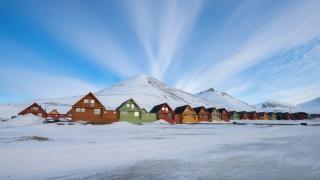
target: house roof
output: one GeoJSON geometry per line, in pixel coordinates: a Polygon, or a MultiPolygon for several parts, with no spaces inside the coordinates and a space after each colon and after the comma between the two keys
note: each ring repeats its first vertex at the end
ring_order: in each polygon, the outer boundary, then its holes
{"type": "Polygon", "coordinates": [[[170,106],[166,103],[162,103],[162,104],[157,105],[153,107],[150,111],[150,113],[157,113],[160,109],[161,111],[161,108],[165,105],[166,106],[171,110],[172,110],[170,106]]]}
{"type": "Polygon", "coordinates": [[[127,100],[120,104],[120,105],[116,108],[119,109],[123,106],[130,101],[132,101],[132,103],[134,103],[136,107],[139,107],[137,108],[141,109],[139,105],[131,98],[127,100]]]}
{"type": "Polygon", "coordinates": [[[210,107],[212,108],[207,108],[207,110],[210,114],[211,113],[215,110],[215,111],[219,111],[214,107],[210,107]]]}
{"type": "Polygon", "coordinates": [[[217,110],[221,113],[223,111],[229,112],[224,108],[221,108],[217,110]]]}
{"type": "Polygon", "coordinates": [[[204,106],[199,106],[201,107],[197,107],[193,108],[196,113],[202,112],[200,111],[203,109],[208,112],[204,106]]]}
{"type": "Polygon", "coordinates": [[[189,105],[185,105],[183,106],[182,106],[175,108],[174,112],[178,114],[180,114],[184,112],[185,110],[189,105]]]}

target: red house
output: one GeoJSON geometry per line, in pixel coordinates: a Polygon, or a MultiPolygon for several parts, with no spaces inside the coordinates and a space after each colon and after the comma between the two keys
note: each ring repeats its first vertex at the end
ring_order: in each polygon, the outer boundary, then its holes
{"type": "Polygon", "coordinates": [[[47,117],[47,113],[45,111],[39,104],[35,103],[33,103],[33,104],[29,106],[23,110],[19,113],[18,114],[18,115],[33,114],[36,116],[42,117],[45,118],[47,117]]]}
{"type": "Polygon", "coordinates": [[[239,111],[240,117],[241,120],[245,120],[249,119],[248,116],[247,112],[245,111],[241,111],[240,113],[239,111]]]}
{"type": "Polygon", "coordinates": [[[162,103],[164,104],[160,104],[155,106],[151,109],[150,113],[156,113],[157,117],[158,120],[162,119],[168,122],[169,123],[173,124],[177,123],[181,123],[176,119],[178,118],[175,118],[175,114],[171,107],[166,103],[162,103]]]}
{"type": "Polygon", "coordinates": [[[219,113],[220,111],[221,116],[221,120],[229,122],[230,120],[228,111],[224,108],[218,109],[219,113]]]}

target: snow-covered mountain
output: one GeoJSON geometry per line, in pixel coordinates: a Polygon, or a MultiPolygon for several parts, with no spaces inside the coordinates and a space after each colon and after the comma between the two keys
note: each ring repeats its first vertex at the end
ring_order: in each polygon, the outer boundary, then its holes
{"type": "Polygon", "coordinates": [[[299,104],[297,106],[305,110],[306,112],[311,113],[320,113],[320,97],[313,99],[309,101],[299,104]]]}
{"type": "Polygon", "coordinates": [[[152,107],[161,103],[167,103],[173,108],[184,105],[188,104],[195,107],[195,106],[218,107],[218,105],[213,102],[210,102],[206,100],[181,90],[172,87],[167,85],[152,77],[144,75],[140,75],[128,79],[124,81],[114,85],[110,87],[94,93],[99,99],[101,99],[106,106],[111,108],[115,108],[128,99],[133,98],[139,105],[149,111],[152,107]]]}
{"type": "Polygon", "coordinates": [[[264,102],[256,105],[255,106],[259,111],[270,112],[295,112],[302,111],[302,109],[292,104],[284,102],[280,102],[275,100],[268,100],[264,102]]]}
{"type": "Polygon", "coordinates": [[[209,89],[201,92],[195,95],[197,96],[206,99],[211,102],[216,104],[221,107],[223,107],[229,110],[242,111],[255,111],[255,107],[251,106],[247,103],[237,99],[228,94],[224,92],[219,91],[212,88],[209,89]]]}

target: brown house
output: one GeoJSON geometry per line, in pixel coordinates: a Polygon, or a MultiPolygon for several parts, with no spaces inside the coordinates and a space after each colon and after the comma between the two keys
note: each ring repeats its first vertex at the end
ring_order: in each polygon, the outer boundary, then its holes
{"type": "Polygon", "coordinates": [[[257,120],[258,118],[258,116],[256,112],[254,111],[250,111],[252,112],[248,112],[248,118],[251,120],[257,120]]]}
{"type": "Polygon", "coordinates": [[[241,111],[240,113],[239,111],[240,117],[241,120],[245,120],[249,119],[248,116],[247,112],[245,111],[241,111]]]}
{"type": "Polygon", "coordinates": [[[282,113],[282,119],[285,120],[291,120],[292,118],[290,113],[289,112],[286,112],[282,113]]]}
{"type": "Polygon", "coordinates": [[[228,122],[230,119],[228,111],[224,108],[218,109],[219,113],[220,111],[221,116],[221,120],[226,121],[228,122]]]}
{"type": "Polygon", "coordinates": [[[266,112],[261,112],[257,113],[258,115],[258,119],[261,120],[269,120],[270,118],[268,113],[266,112]]]}
{"type": "Polygon", "coordinates": [[[19,113],[18,114],[18,115],[33,114],[37,116],[45,118],[47,117],[47,113],[45,111],[39,104],[35,103],[33,103],[33,104],[29,106],[23,110],[19,113]]]}
{"type": "Polygon", "coordinates": [[[211,121],[210,116],[210,114],[205,107],[201,106],[199,107],[193,108],[196,113],[197,113],[198,121],[211,121]]]}
{"type": "Polygon", "coordinates": [[[72,121],[80,121],[78,120],[87,121],[96,124],[103,124],[115,122],[119,120],[118,112],[115,110],[107,110],[103,104],[90,92],[85,96],[82,98],[72,106],[72,121]]]}
{"type": "Polygon", "coordinates": [[[173,124],[180,123],[177,118],[176,120],[175,118],[175,113],[172,109],[167,103],[163,103],[153,107],[150,112],[151,113],[156,113],[157,117],[158,120],[162,119],[168,122],[169,123],[173,124]]]}
{"type": "Polygon", "coordinates": [[[176,118],[180,121],[178,122],[185,123],[197,123],[199,122],[197,117],[197,113],[195,112],[193,108],[192,108],[188,105],[184,105],[186,106],[181,106],[176,108],[174,111],[176,115],[176,118]]]}

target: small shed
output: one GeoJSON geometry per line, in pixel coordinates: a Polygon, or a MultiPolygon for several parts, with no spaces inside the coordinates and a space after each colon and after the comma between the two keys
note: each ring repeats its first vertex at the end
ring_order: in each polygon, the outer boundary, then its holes
{"type": "Polygon", "coordinates": [[[175,114],[171,107],[166,103],[162,103],[162,104],[157,105],[152,108],[150,112],[151,113],[155,113],[157,117],[158,120],[162,119],[172,124],[178,123],[180,122],[175,121],[175,116],[174,116],[175,114]]]}
{"type": "Polygon", "coordinates": [[[235,120],[239,120],[240,118],[240,114],[238,112],[234,111],[229,111],[230,117],[230,119],[235,120]]]}
{"type": "Polygon", "coordinates": [[[47,113],[46,112],[39,104],[35,103],[32,104],[26,108],[22,110],[22,111],[18,113],[18,115],[33,114],[36,116],[43,117],[41,118],[45,118],[47,117],[47,113]]]}
{"type": "Polygon", "coordinates": [[[185,106],[181,106],[176,108],[175,109],[174,111],[176,115],[176,119],[177,117],[181,123],[197,123],[199,122],[197,117],[197,113],[195,112],[193,108],[192,108],[188,105],[183,105],[185,106]]]}
{"type": "Polygon", "coordinates": [[[221,108],[217,110],[220,112],[221,116],[221,120],[226,121],[228,122],[230,119],[229,113],[225,108],[221,108]]]}
{"type": "Polygon", "coordinates": [[[213,107],[211,108],[207,108],[207,110],[210,114],[210,117],[209,117],[211,121],[221,121],[221,115],[217,108],[213,107]]]}
{"type": "Polygon", "coordinates": [[[56,119],[54,120],[59,120],[60,118],[64,118],[68,115],[59,113],[57,109],[54,109],[52,110],[51,111],[47,113],[47,118],[56,119]]]}
{"type": "Polygon", "coordinates": [[[199,123],[201,121],[211,121],[210,118],[210,114],[204,106],[200,106],[200,107],[193,108],[194,110],[197,114],[198,119],[199,123]]]}

